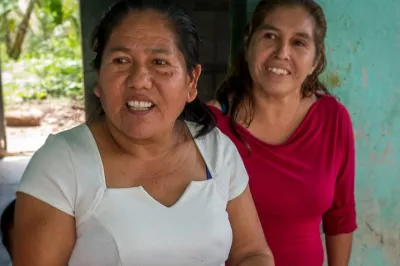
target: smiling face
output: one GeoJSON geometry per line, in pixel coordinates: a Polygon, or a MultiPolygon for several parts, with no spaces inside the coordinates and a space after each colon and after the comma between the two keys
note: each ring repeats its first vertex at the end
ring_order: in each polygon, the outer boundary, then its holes
{"type": "Polygon", "coordinates": [[[302,7],[278,7],[274,11],[267,13],[262,23],[256,30],[252,36],[247,46],[246,57],[249,66],[249,70],[253,83],[253,89],[259,89],[267,94],[283,96],[292,93],[300,93],[302,84],[308,75],[312,73],[315,68],[317,62],[316,57],[316,50],[314,36],[315,22],[312,16],[302,7]]]}
{"type": "Polygon", "coordinates": [[[168,20],[162,15],[152,10],[130,12],[112,32],[103,53],[101,65],[98,74],[99,87],[95,90],[95,94],[100,98],[105,114],[114,127],[130,138],[139,139],[148,139],[163,133],[174,125],[176,120],[184,108],[186,102],[190,102],[194,100],[197,94],[197,83],[201,70],[200,65],[189,75],[183,55],[178,48],[175,35],[168,20]]]}

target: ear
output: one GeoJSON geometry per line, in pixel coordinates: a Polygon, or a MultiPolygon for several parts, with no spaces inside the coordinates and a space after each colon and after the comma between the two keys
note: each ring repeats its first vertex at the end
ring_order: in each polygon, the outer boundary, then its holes
{"type": "Polygon", "coordinates": [[[192,76],[190,80],[188,88],[189,88],[187,98],[187,102],[192,102],[196,97],[198,93],[197,87],[198,83],[198,80],[200,76],[202,68],[201,65],[197,65],[193,70],[192,72],[192,76]]]}
{"type": "Polygon", "coordinates": [[[101,90],[100,90],[99,86],[96,86],[94,89],[94,94],[98,97],[100,98],[101,94],[101,90]]]}
{"type": "MultiPolygon", "coordinates": [[[[94,89],[94,94],[98,97],[100,98],[101,92],[99,85],[97,84],[95,88],[94,89]]],[[[97,82],[99,79],[99,73],[97,70],[96,74],[97,82]]]]}

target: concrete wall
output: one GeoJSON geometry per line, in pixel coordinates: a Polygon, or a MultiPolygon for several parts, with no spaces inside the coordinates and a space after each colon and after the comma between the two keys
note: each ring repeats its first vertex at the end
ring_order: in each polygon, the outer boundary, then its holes
{"type": "Polygon", "coordinates": [[[400,265],[400,104],[400,0],[354,0],[350,1],[342,0],[325,0],[321,2],[327,14],[329,30],[327,43],[328,45],[329,69],[325,77],[333,91],[349,109],[352,116],[356,135],[357,161],[358,165],[357,170],[356,189],[359,226],[355,241],[352,265],[374,266],[379,265],[400,265]]]}
{"type": "MultiPolygon", "coordinates": [[[[351,266],[400,266],[400,260],[400,0],[319,0],[326,13],[328,24],[328,35],[327,42],[329,66],[325,74],[324,79],[331,90],[348,108],[352,116],[356,137],[357,163],[356,191],[359,227],[355,235],[354,249],[351,262],[351,266]]],[[[248,0],[248,12],[252,12],[258,0],[248,0]]]]}

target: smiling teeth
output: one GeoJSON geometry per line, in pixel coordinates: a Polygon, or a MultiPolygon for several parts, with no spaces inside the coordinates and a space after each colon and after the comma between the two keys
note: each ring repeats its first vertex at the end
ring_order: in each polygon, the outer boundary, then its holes
{"type": "Polygon", "coordinates": [[[290,73],[287,70],[279,68],[269,68],[268,70],[273,73],[279,75],[287,75],[290,73]]]}
{"type": "Polygon", "coordinates": [[[152,107],[153,107],[154,104],[150,102],[142,101],[130,101],[126,104],[132,109],[137,110],[147,110],[152,107]]]}

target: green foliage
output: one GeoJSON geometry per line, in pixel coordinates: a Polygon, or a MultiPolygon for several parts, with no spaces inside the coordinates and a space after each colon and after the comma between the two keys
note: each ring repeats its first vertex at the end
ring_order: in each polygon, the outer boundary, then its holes
{"type": "Polygon", "coordinates": [[[81,60],[77,59],[73,60],[61,57],[50,57],[46,59],[25,59],[18,62],[10,62],[5,65],[3,79],[4,91],[6,102],[10,103],[17,102],[21,100],[42,99],[51,97],[55,98],[62,97],[66,97],[81,98],[83,94],[82,87],[82,78],[81,60]]]}
{"type": "MultiPolygon", "coordinates": [[[[25,38],[21,55],[17,61],[8,59],[4,42],[0,49],[0,55],[2,59],[3,83],[3,89],[6,103],[18,102],[22,100],[41,99],[52,97],[64,97],[83,98],[83,80],[81,52],[80,25],[78,0],[37,0],[33,14],[30,19],[29,28],[25,38]]],[[[0,22],[5,20],[1,18],[2,10],[8,10],[7,30],[11,32],[16,31],[21,20],[16,19],[19,11],[14,10],[19,7],[11,4],[19,1],[16,0],[0,0],[0,22]]],[[[2,36],[0,27],[0,38],[2,36]]]]}
{"type": "Polygon", "coordinates": [[[13,10],[18,6],[18,2],[14,0],[15,1],[7,0],[2,0],[0,3],[0,17],[2,17],[6,15],[9,12],[13,10]]]}
{"type": "Polygon", "coordinates": [[[63,10],[62,6],[63,6],[62,0],[42,0],[44,3],[45,8],[46,6],[46,11],[52,15],[54,23],[57,25],[62,24],[63,20],[63,10]]]}

